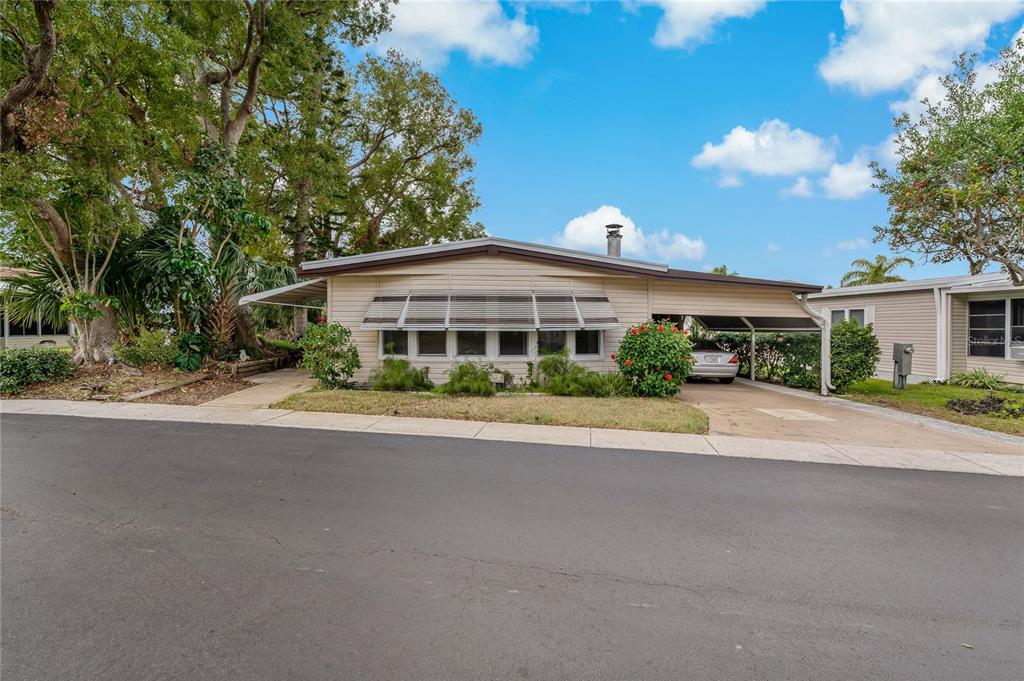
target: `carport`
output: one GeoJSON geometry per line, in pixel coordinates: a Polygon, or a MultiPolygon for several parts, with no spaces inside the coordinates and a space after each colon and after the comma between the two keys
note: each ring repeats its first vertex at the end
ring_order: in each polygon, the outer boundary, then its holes
{"type": "Polygon", "coordinates": [[[804,316],[777,316],[713,315],[696,313],[681,315],[690,318],[709,331],[750,333],[750,381],[756,381],[755,371],[757,347],[756,340],[756,333],[777,333],[810,332],[821,333],[821,394],[827,395],[831,380],[830,357],[830,337],[828,321],[807,306],[805,298],[801,296],[796,299],[808,314],[804,316]]]}

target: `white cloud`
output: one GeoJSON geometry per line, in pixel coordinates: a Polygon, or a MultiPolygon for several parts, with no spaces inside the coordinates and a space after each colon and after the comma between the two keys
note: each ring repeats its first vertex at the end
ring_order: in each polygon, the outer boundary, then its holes
{"type": "Polygon", "coordinates": [[[862,249],[868,247],[869,243],[867,240],[861,237],[848,239],[839,241],[829,246],[826,246],[822,251],[823,255],[830,256],[836,251],[853,251],[862,249]]]}
{"type": "Polygon", "coordinates": [[[774,242],[768,242],[766,245],[766,250],[770,253],[777,253],[782,251],[782,247],[778,244],[774,242]]]}
{"type": "Polygon", "coordinates": [[[502,65],[523,65],[531,59],[531,51],[538,41],[538,28],[527,23],[521,11],[513,17],[509,17],[498,0],[461,1],[403,0],[395,7],[391,29],[378,40],[376,49],[397,48],[409,56],[420,60],[428,68],[443,67],[452,51],[464,51],[474,62],[489,62],[502,65]]]}
{"type": "Polygon", "coordinates": [[[717,185],[721,188],[732,188],[742,186],[742,180],[739,175],[732,173],[728,173],[721,176],[717,185]]]}
{"type": "Polygon", "coordinates": [[[783,198],[809,198],[813,196],[813,191],[811,182],[805,176],[801,176],[796,179],[793,185],[787,188],[783,189],[780,193],[783,198]]]}
{"type": "Polygon", "coordinates": [[[663,14],[657,26],[653,41],[656,46],[664,48],[691,48],[710,40],[713,36],[716,25],[733,18],[749,18],[764,8],[766,4],[765,0],[728,0],[710,1],[648,0],[642,4],[655,4],[663,10],[663,14]]]}
{"type": "Polygon", "coordinates": [[[845,200],[858,198],[870,190],[873,180],[871,169],[867,166],[867,161],[861,154],[857,154],[848,163],[832,163],[826,176],[821,179],[820,183],[828,198],[833,199],[845,200]]]}
{"type": "Polygon", "coordinates": [[[1009,2],[862,2],[843,0],[841,7],[844,16],[845,34],[840,42],[834,44],[818,69],[829,84],[850,87],[865,95],[897,88],[920,77],[926,73],[946,69],[959,52],[983,46],[993,25],[1009,20],[1024,11],[1024,4],[1016,0],[1009,2]]]}
{"type": "Polygon", "coordinates": [[[780,119],[764,121],[754,132],[738,125],[725,135],[720,144],[705,143],[701,152],[692,159],[692,164],[699,168],[717,168],[727,175],[748,172],[756,175],[783,176],[824,169],[834,160],[836,140],[827,140],[797,128],[792,128],[780,119]]]}
{"type": "Polygon", "coordinates": [[[664,229],[646,233],[616,206],[601,205],[598,209],[574,218],[567,223],[561,232],[554,237],[554,242],[564,247],[606,254],[607,243],[605,225],[622,224],[622,250],[624,256],[661,261],[688,260],[702,260],[706,251],[706,246],[702,238],[694,239],[682,234],[670,232],[664,229]]]}

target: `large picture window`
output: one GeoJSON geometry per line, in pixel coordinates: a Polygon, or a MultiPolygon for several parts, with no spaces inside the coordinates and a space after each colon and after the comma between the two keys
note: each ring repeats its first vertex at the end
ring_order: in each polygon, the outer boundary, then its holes
{"type": "Polygon", "coordinates": [[[538,354],[542,355],[555,354],[566,348],[566,333],[563,331],[538,331],[538,354]]]}
{"type": "Polygon", "coordinates": [[[1010,300],[1011,314],[1010,337],[1010,345],[1014,348],[1024,348],[1024,297],[1010,300]]]}
{"type": "Polygon", "coordinates": [[[381,332],[382,342],[382,350],[384,355],[403,356],[408,356],[408,332],[399,330],[385,330],[381,332]]]}
{"type": "Polygon", "coordinates": [[[418,355],[423,356],[438,356],[443,357],[447,355],[447,331],[420,331],[418,334],[418,355]]]}
{"type": "Polygon", "coordinates": [[[457,354],[460,356],[483,356],[487,354],[486,347],[486,331],[457,331],[457,354]]]}
{"type": "Polygon", "coordinates": [[[1006,311],[1007,303],[1005,299],[988,301],[969,301],[968,330],[968,356],[1003,358],[1006,353],[1006,311]]]}
{"type": "Polygon", "coordinates": [[[601,350],[600,345],[601,331],[595,330],[580,330],[575,332],[575,355],[579,356],[584,355],[601,355],[601,350]]]}
{"type": "Polygon", "coordinates": [[[528,336],[527,332],[499,332],[499,356],[506,357],[522,357],[527,355],[527,340],[528,336]]]}

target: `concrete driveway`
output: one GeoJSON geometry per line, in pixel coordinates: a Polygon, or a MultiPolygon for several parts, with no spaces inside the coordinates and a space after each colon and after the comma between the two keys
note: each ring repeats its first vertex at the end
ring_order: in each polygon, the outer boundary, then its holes
{"type": "Polygon", "coordinates": [[[885,416],[882,412],[868,413],[852,408],[838,399],[828,402],[804,398],[789,391],[783,392],[757,387],[741,381],[728,385],[708,381],[685,384],[680,397],[708,413],[710,434],[844,444],[1021,454],[1022,446],[986,437],[954,432],[909,421],[897,412],[885,416]]]}

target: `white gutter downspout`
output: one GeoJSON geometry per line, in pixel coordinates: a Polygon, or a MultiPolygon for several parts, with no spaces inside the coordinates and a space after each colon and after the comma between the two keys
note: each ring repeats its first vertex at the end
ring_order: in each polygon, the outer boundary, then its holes
{"type": "Polygon", "coordinates": [[[821,374],[820,379],[822,396],[828,396],[830,390],[835,389],[831,382],[831,365],[830,360],[831,330],[829,321],[825,316],[811,308],[807,301],[807,294],[801,294],[795,297],[797,302],[803,310],[816,324],[821,330],[821,345],[820,354],[821,374]]]}

